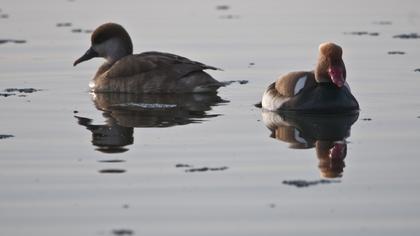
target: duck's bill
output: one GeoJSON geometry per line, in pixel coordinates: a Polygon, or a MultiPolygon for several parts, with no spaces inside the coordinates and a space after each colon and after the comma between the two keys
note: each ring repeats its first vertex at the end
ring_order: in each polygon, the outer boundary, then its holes
{"type": "Polygon", "coordinates": [[[97,57],[100,55],[91,47],[90,47],[83,56],[82,56],[73,63],[73,66],[75,66],[80,63],[84,61],[86,61],[92,58],[97,57]]]}
{"type": "Polygon", "coordinates": [[[329,75],[332,81],[337,87],[341,88],[345,83],[344,73],[342,68],[338,67],[330,67],[328,70],[329,75]]]}

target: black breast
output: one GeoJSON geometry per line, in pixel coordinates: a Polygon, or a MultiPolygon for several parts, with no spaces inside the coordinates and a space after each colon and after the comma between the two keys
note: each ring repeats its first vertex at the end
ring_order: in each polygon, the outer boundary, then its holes
{"type": "Polygon", "coordinates": [[[347,87],[338,88],[334,84],[330,83],[320,83],[313,87],[307,88],[301,91],[295,96],[290,99],[281,106],[279,110],[290,111],[302,112],[309,113],[337,113],[350,112],[359,110],[359,105],[357,101],[351,93],[347,87]]]}

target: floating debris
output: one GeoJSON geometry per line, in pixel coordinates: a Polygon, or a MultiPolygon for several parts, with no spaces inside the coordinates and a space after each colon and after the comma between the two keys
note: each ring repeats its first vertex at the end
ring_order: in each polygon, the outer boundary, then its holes
{"type": "Polygon", "coordinates": [[[408,34],[401,34],[393,36],[393,38],[408,39],[416,39],[420,38],[420,35],[416,33],[410,33],[408,34]]]}
{"type": "Polygon", "coordinates": [[[327,180],[324,179],[320,180],[311,181],[301,180],[284,180],[282,183],[286,185],[289,185],[294,186],[299,188],[312,186],[320,184],[341,183],[340,182],[342,181],[336,180],[327,180]]]}
{"type": "Polygon", "coordinates": [[[373,24],[380,25],[392,25],[392,22],[390,21],[374,21],[373,24]]]}
{"type": "Polygon", "coordinates": [[[3,91],[7,93],[0,93],[0,96],[6,97],[18,95],[18,97],[26,97],[26,95],[21,93],[31,93],[39,91],[41,91],[40,89],[28,88],[21,88],[23,89],[15,88],[8,88],[3,91]],[[20,94],[17,94],[18,93],[20,94]]]}
{"type": "Polygon", "coordinates": [[[238,15],[226,14],[228,15],[223,15],[219,17],[222,19],[237,19],[241,17],[238,15]]]}
{"type": "Polygon", "coordinates": [[[216,6],[216,9],[219,10],[226,10],[230,9],[230,6],[226,5],[220,5],[216,6]]]}
{"type": "Polygon", "coordinates": [[[178,168],[187,168],[192,167],[192,165],[186,164],[176,164],[175,167],[178,168]]]}
{"type": "Polygon", "coordinates": [[[68,22],[64,22],[62,23],[58,23],[57,22],[56,27],[71,27],[72,25],[72,23],[68,22]]]}
{"type": "Polygon", "coordinates": [[[415,72],[420,72],[420,68],[418,68],[413,71],[415,72]]]}
{"type": "Polygon", "coordinates": [[[73,33],[91,33],[94,31],[90,29],[88,29],[75,28],[70,31],[73,33]]]}
{"type": "Polygon", "coordinates": [[[365,36],[363,35],[371,36],[379,36],[379,33],[377,32],[360,31],[359,31],[356,31],[352,32],[344,32],[344,34],[349,35],[365,36]]]}
{"type": "Polygon", "coordinates": [[[12,135],[8,135],[0,134],[0,139],[5,139],[15,137],[12,135]]]}
{"type": "Polygon", "coordinates": [[[234,83],[238,83],[242,85],[249,83],[249,81],[247,80],[233,80],[229,81],[224,81],[220,82],[224,85],[222,86],[226,86],[234,83]]]}
{"type": "Polygon", "coordinates": [[[373,119],[371,118],[364,118],[360,120],[367,121],[371,121],[373,119]]]}
{"type": "Polygon", "coordinates": [[[112,233],[115,235],[120,236],[133,235],[134,233],[134,231],[133,230],[125,229],[115,229],[117,230],[113,230],[112,233]]]}
{"type": "Polygon", "coordinates": [[[388,54],[391,55],[402,55],[407,54],[405,52],[401,51],[389,51],[388,54]]]}
{"type": "Polygon", "coordinates": [[[104,170],[100,170],[99,173],[112,174],[117,174],[124,173],[127,171],[123,169],[102,169],[104,170]]]}
{"type": "Polygon", "coordinates": [[[237,82],[242,85],[246,84],[250,81],[246,80],[238,80],[237,82]]]}
{"type": "Polygon", "coordinates": [[[3,91],[8,92],[10,93],[11,92],[28,93],[31,93],[41,91],[41,89],[29,88],[20,88],[22,89],[16,88],[8,88],[3,91]]]}
{"type": "Polygon", "coordinates": [[[74,109],[73,114],[75,114],[79,113],[76,109],[75,111],[74,109]]]}
{"type": "Polygon", "coordinates": [[[0,44],[11,43],[22,44],[27,42],[26,40],[14,39],[0,39],[0,44]]]}
{"type": "Polygon", "coordinates": [[[185,172],[199,172],[216,171],[223,171],[228,169],[229,168],[225,166],[223,167],[207,167],[197,168],[193,168],[185,170],[185,172]]]}
{"type": "Polygon", "coordinates": [[[5,19],[9,18],[9,15],[7,14],[0,14],[0,18],[5,19]]]}

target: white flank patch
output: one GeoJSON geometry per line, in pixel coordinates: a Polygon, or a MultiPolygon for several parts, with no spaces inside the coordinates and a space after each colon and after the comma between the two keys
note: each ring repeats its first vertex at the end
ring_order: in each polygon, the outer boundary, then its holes
{"type": "Polygon", "coordinates": [[[299,130],[298,130],[295,128],[294,136],[295,140],[302,144],[308,145],[306,144],[308,144],[306,140],[300,136],[300,134],[299,130]]]}
{"type": "Polygon", "coordinates": [[[307,78],[306,74],[305,76],[302,77],[298,79],[297,83],[295,85],[294,91],[294,95],[295,95],[304,88],[307,78]]]}
{"type": "Polygon", "coordinates": [[[279,109],[283,103],[287,101],[288,99],[284,97],[274,96],[267,91],[266,90],[262,98],[262,108],[263,108],[270,111],[275,111],[279,109]]]}

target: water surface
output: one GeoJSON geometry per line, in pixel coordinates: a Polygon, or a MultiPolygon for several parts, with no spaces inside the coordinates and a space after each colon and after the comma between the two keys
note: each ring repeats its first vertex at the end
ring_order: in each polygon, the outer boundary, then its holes
{"type": "Polygon", "coordinates": [[[366,1],[247,1],[232,0],[222,1],[125,1],[118,4],[114,1],[58,1],[46,0],[31,4],[24,1],[5,0],[0,3],[1,13],[9,16],[0,18],[1,39],[9,42],[0,44],[0,93],[9,88],[33,88],[38,90],[31,93],[15,91],[13,96],[0,96],[0,135],[10,135],[0,140],[0,235],[115,235],[119,233],[139,235],[415,235],[420,231],[419,171],[418,148],[420,121],[420,73],[414,70],[419,67],[420,39],[392,38],[400,34],[420,33],[420,2],[412,0],[366,1]],[[247,84],[234,83],[221,89],[216,98],[189,98],[179,101],[151,98],[105,97],[90,95],[87,84],[102,60],[94,59],[75,68],[71,65],[89,46],[91,30],[107,21],[119,22],[131,33],[135,52],[154,50],[176,53],[224,69],[210,73],[220,81],[247,80],[247,84]],[[311,70],[315,65],[318,45],[325,41],[334,41],[343,47],[349,83],[362,108],[356,120],[331,122],[331,127],[344,127],[333,139],[319,131],[312,135],[306,124],[292,119],[294,125],[277,130],[293,132],[287,141],[274,138],[272,129],[267,128],[261,111],[252,105],[259,101],[265,88],[281,74],[296,70],[311,70]],[[323,174],[324,167],[334,166],[321,158],[345,149],[340,162],[337,176],[323,174]],[[303,137],[310,138],[302,148],[291,148],[290,144],[303,137]],[[286,183],[299,180],[317,184],[301,188],[286,183]],[[387,54],[391,51],[402,51],[406,54],[387,54]],[[170,110],[170,115],[162,115],[162,109],[170,110]]]}

